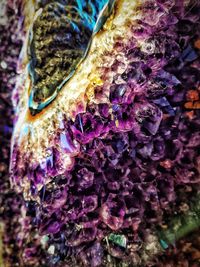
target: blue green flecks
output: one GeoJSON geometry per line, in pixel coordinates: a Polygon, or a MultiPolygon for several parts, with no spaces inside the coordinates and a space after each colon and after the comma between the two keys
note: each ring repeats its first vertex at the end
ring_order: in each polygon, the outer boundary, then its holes
{"type": "Polygon", "coordinates": [[[111,233],[108,237],[108,239],[111,243],[112,242],[117,245],[123,248],[126,248],[127,244],[127,241],[125,236],[123,235],[111,233]]]}
{"type": "Polygon", "coordinates": [[[168,247],[168,245],[164,240],[160,239],[160,243],[163,249],[167,249],[168,247]]]}

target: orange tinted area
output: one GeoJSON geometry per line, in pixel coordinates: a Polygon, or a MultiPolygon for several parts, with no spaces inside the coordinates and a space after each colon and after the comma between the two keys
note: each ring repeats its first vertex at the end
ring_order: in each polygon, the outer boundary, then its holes
{"type": "Polygon", "coordinates": [[[197,90],[189,90],[187,94],[187,100],[193,101],[198,100],[199,100],[199,94],[197,90]]]}
{"type": "Polygon", "coordinates": [[[194,44],[195,48],[200,49],[200,39],[196,40],[194,44]]]}

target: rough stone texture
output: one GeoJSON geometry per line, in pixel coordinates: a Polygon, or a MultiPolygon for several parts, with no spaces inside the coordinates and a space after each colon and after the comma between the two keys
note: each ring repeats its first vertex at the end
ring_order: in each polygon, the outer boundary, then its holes
{"type": "MultiPolygon", "coordinates": [[[[57,266],[77,266],[76,254],[87,267],[95,259],[97,263],[101,261],[102,247],[106,249],[106,242],[93,242],[93,235],[102,241],[102,232],[88,232],[92,239],[88,246],[80,246],[74,250],[74,242],[79,242],[88,237],[87,232],[82,231],[82,227],[93,210],[101,205],[102,224],[99,229],[108,233],[121,228],[127,233],[132,264],[139,264],[146,230],[153,232],[158,225],[164,228],[169,219],[175,213],[179,214],[185,211],[189,200],[199,189],[197,146],[198,142],[199,113],[198,106],[199,96],[198,55],[198,41],[197,26],[198,6],[189,7],[179,24],[172,15],[180,11],[180,7],[173,6],[174,1],[167,1],[163,7],[165,11],[161,16],[156,6],[148,5],[144,8],[146,14],[145,21],[131,31],[134,37],[129,44],[120,39],[115,45],[116,51],[120,56],[116,58],[111,52],[105,55],[102,77],[89,77],[91,81],[84,96],[89,103],[86,107],[81,94],[79,108],[64,118],[61,113],[66,113],[64,102],[69,96],[58,99],[61,103],[56,110],[57,101],[52,106],[52,110],[46,111],[47,117],[38,116],[33,124],[36,141],[42,136],[47,137],[55,130],[59,130],[51,141],[53,145],[59,142],[58,151],[54,150],[55,173],[50,169],[45,185],[41,187],[41,180],[44,176],[37,167],[37,152],[34,158],[31,154],[32,146],[20,151],[19,161],[15,166],[15,170],[21,170],[14,177],[18,189],[24,189],[24,198],[30,200],[25,203],[21,194],[11,191],[8,180],[8,162],[12,119],[11,94],[15,81],[16,60],[21,43],[17,41],[20,37],[16,32],[19,15],[16,11],[18,6],[10,5],[1,33],[7,44],[1,46],[4,58],[1,62],[1,109],[4,116],[1,116],[1,162],[1,194],[4,234],[5,259],[9,261],[11,266],[49,266],[57,264],[57,266]],[[72,222],[79,217],[84,220],[82,225],[71,225],[60,232],[60,222],[64,211],[72,222]],[[63,155],[69,153],[77,154],[72,169],[62,174],[64,160],[63,155]],[[153,24],[160,20],[161,29],[166,21],[170,22],[170,27],[160,39],[157,35],[158,29],[153,24]],[[103,193],[101,201],[93,196],[88,207],[79,201],[79,195],[88,200],[85,190],[98,196],[103,193]],[[31,192],[20,179],[26,179],[23,172],[28,172],[33,182],[31,192]],[[126,204],[128,215],[135,211],[136,221],[124,218],[123,208],[126,204]],[[40,131],[50,118],[58,123],[45,129],[47,133],[40,131]],[[128,199],[127,192],[133,188],[136,196],[134,199],[128,199]],[[179,39],[179,36],[189,32],[195,37],[179,39]],[[110,203],[117,206],[117,210],[113,211],[114,215],[109,213],[110,203]],[[95,170],[103,167],[105,174],[94,175],[95,170]],[[135,109],[130,119],[126,116],[131,109],[133,101],[135,109]],[[151,69],[139,64],[141,61],[150,62],[151,69]],[[136,126],[138,140],[129,130],[136,126]],[[110,124],[114,135],[108,135],[107,124],[110,124]],[[21,168],[28,159],[32,161],[26,169],[21,168]],[[162,52],[171,63],[160,60],[162,52]],[[71,242],[72,248],[64,247],[65,240],[71,242]],[[97,187],[90,189],[99,179],[103,182],[97,187]],[[69,133],[77,140],[69,144],[69,133]],[[118,199],[116,193],[120,187],[123,193],[118,199]],[[155,10],[149,21],[148,10],[155,10]],[[158,72],[163,63],[166,67],[164,72],[158,72]],[[171,58],[170,48],[176,54],[175,59],[171,58]],[[136,91],[134,98],[130,98],[133,87],[136,91]],[[162,160],[164,150],[169,159],[162,160]],[[127,130],[121,133],[116,130],[120,127],[127,130]],[[141,32],[147,42],[140,41],[141,32]],[[155,36],[148,31],[155,27],[155,36]],[[70,195],[71,199],[67,206],[65,200],[70,195]],[[117,161],[123,168],[115,169],[117,161]],[[140,45],[140,51],[135,44],[135,38],[140,45]],[[71,234],[72,230],[77,234],[75,239],[71,234]],[[165,132],[166,124],[170,129],[168,133],[165,132]],[[95,82],[95,92],[90,88],[95,82]],[[192,21],[186,18],[192,13],[192,21]],[[56,213],[52,214],[50,209],[56,209],[56,213]],[[194,48],[188,48],[188,41],[194,48]],[[126,66],[126,59],[132,66],[126,66]],[[109,84],[101,84],[106,79],[109,84]],[[147,79],[149,83],[147,87],[144,86],[147,79]],[[172,8],[173,13],[165,12],[172,8]],[[172,36],[179,46],[171,40],[172,36]],[[129,52],[124,55],[123,48],[129,52]],[[145,119],[151,115],[150,122],[145,119]],[[137,119],[133,124],[132,116],[137,119]],[[127,174],[123,169],[131,170],[127,174]],[[87,209],[85,214],[79,211],[87,209]],[[128,228],[131,220],[132,228],[128,228]],[[129,140],[133,141],[130,148],[129,140]],[[107,189],[112,193],[106,194],[107,189]],[[83,115],[80,111],[87,111],[83,115]],[[95,122],[91,119],[95,115],[95,122]],[[136,166],[132,164],[134,158],[136,166]],[[103,122],[98,120],[103,117],[103,122]],[[58,175],[61,167],[61,175],[58,175]],[[74,207],[74,213],[70,212],[74,207]]],[[[199,252],[199,239],[194,236],[177,243],[177,250],[171,248],[161,257],[146,266],[194,266],[198,266],[199,252]],[[174,254],[179,259],[177,264],[174,254]]],[[[109,248],[109,254],[123,258],[123,266],[129,266],[130,259],[114,246],[109,248]]],[[[104,259],[104,266],[115,266],[116,260],[112,259],[109,264],[109,257],[104,259]]],[[[24,97],[20,97],[21,107],[26,105],[24,97]]],[[[23,110],[19,108],[16,118],[23,110]]],[[[43,147],[49,147],[48,140],[43,147]]],[[[80,71],[76,76],[85,74],[80,71]]],[[[51,165],[51,156],[47,163],[51,165]]],[[[96,215],[93,211],[94,223],[96,215]]]]}

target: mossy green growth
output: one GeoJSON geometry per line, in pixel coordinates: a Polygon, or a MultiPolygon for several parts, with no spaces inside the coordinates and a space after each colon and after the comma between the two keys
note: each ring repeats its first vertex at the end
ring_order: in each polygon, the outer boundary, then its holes
{"type": "Polygon", "coordinates": [[[192,232],[196,230],[200,227],[200,194],[198,194],[196,198],[190,203],[190,209],[185,213],[175,217],[171,219],[171,220],[168,225],[168,228],[164,230],[158,232],[158,235],[160,239],[160,243],[163,248],[166,249],[171,243],[171,245],[175,244],[176,241],[182,238],[192,232]]]}

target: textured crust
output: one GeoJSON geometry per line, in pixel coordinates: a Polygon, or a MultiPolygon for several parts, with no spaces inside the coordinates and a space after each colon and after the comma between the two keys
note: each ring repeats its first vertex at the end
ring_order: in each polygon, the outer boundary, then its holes
{"type": "MultiPolygon", "coordinates": [[[[176,109],[176,101],[186,101],[180,96],[180,100],[177,92],[180,85],[184,79],[180,82],[174,73],[167,72],[164,67],[175,53],[177,57],[182,56],[182,51],[177,51],[167,50],[173,41],[165,42],[165,37],[162,33],[155,36],[147,33],[143,35],[137,35],[138,24],[136,23],[137,19],[143,20],[148,23],[147,29],[153,30],[155,24],[161,23],[161,28],[170,25],[166,33],[168,37],[174,36],[175,39],[176,28],[173,28],[173,22],[176,26],[177,20],[172,15],[172,21],[168,22],[171,18],[168,12],[159,13],[159,10],[156,5],[153,7],[147,3],[153,4],[148,1],[142,1],[147,4],[146,9],[156,10],[151,17],[145,15],[145,6],[140,7],[141,3],[137,3],[130,1],[118,1],[116,5],[113,13],[101,32],[94,38],[90,52],[86,59],[78,69],[76,73],[70,81],[60,93],[56,100],[39,114],[35,116],[31,116],[27,106],[28,101],[30,82],[28,75],[26,73],[26,54],[23,55],[21,69],[22,75],[15,92],[13,96],[14,101],[16,100],[16,125],[13,137],[13,145],[11,163],[12,180],[15,187],[18,191],[23,191],[25,200],[37,200],[35,201],[26,201],[27,207],[22,210],[22,214],[20,222],[21,227],[17,234],[21,242],[26,239],[26,235],[31,238],[31,242],[34,240],[33,235],[36,239],[36,246],[40,248],[41,242],[40,231],[44,230],[42,224],[45,224],[46,218],[43,220],[41,225],[37,226],[37,231],[33,233],[31,227],[36,223],[34,219],[44,215],[46,216],[46,207],[50,212],[50,207],[52,203],[48,204],[48,198],[45,200],[44,195],[52,194],[53,205],[51,208],[59,209],[57,221],[60,222],[60,214],[62,213],[62,209],[68,209],[61,223],[67,223],[72,214],[77,215],[77,211],[73,207],[75,206],[73,201],[67,206],[71,199],[66,198],[66,193],[62,186],[59,189],[61,193],[61,198],[59,198],[54,190],[58,189],[60,181],[58,175],[59,174],[64,174],[62,177],[70,180],[70,173],[74,174],[72,184],[77,177],[78,185],[76,188],[75,193],[79,194],[79,188],[81,191],[81,183],[90,182],[92,174],[90,171],[85,173],[86,168],[80,169],[83,171],[79,173],[79,165],[73,161],[84,159],[87,161],[87,152],[86,147],[91,145],[92,138],[100,142],[95,144],[99,150],[101,142],[105,141],[112,142],[112,138],[119,144],[119,148],[123,149],[123,145],[117,142],[117,137],[120,128],[124,143],[127,144],[127,135],[126,131],[130,131],[133,127],[131,123],[134,123],[136,138],[140,135],[140,130],[138,124],[148,128],[148,134],[150,134],[152,138],[151,142],[147,143],[147,146],[141,146],[141,142],[137,148],[137,152],[143,159],[136,162],[144,170],[142,178],[141,190],[146,202],[144,210],[140,205],[138,210],[143,214],[140,217],[142,224],[149,223],[153,225],[150,229],[151,234],[153,234],[155,221],[157,225],[168,216],[161,214],[167,210],[168,204],[173,204],[177,195],[175,182],[179,185],[179,174],[183,176],[176,168],[184,155],[188,156],[182,151],[179,159],[175,160],[171,160],[170,153],[166,155],[170,158],[163,161],[163,152],[165,148],[164,139],[162,141],[162,127],[167,121],[172,127],[172,133],[178,132],[183,130],[177,121],[181,120],[179,116],[187,116],[186,112],[181,115],[177,107],[176,109]],[[108,112],[104,110],[102,118],[105,116],[109,116],[110,130],[114,132],[109,139],[108,133],[106,127],[102,127],[105,133],[99,135],[98,130],[91,134],[91,136],[86,136],[88,143],[84,143],[73,131],[74,140],[71,139],[68,130],[71,127],[78,128],[77,133],[81,127],[81,122],[76,118],[86,118],[94,114],[99,115],[103,113],[94,113],[92,111],[99,112],[99,109],[95,108],[102,103],[106,103],[109,108],[108,112]],[[133,75],[140,74],[136,77],[138,82],[134,83],[135,75],[133,79],[132,89],[137,99],[128,99],[127,94],[123,99],[127,105],[133,104],[135,110],[130,115],[132,120],[130,124],[123,123],[114,111],[116,107],[115,103],[121,103],[121,98],[115,98],[114,92],[118,92],[120,94],[124,92],[124,82],[122,78],[122,74],[126,73],[127,67],[131,67],[131,62],[134,66],[131,71],[133,75]],[[140,81],[141,70],[136,69],[141,67],[137,62],[138,58],[140,63],[144,59],[146,65],[146,60],[153,74],[149,79],[147,78],[148,86],[153,88],[151,92],[156,98],[152,98],[145,90],[146,89],[140,81]],[[161,96],[164,90],[162,86],[162,82],[169,87],[169,96],[173,97],[171,93],[172,91],[175,95],[171,105],[165,100],[163,109],[157,106],[157,104],[163,105],[162,98],[160,103],[159,94],[161,89],[161,96]],[[151,165],[145,165],[151,155],[155,164],[159,164],[159,171],[153,172],[151,173],[151,165]],[[140,54],[132,57],[132,62],[127,59],[127,51],[131,50],[131,48],[138,49],[140,54]],[[159,51],[163,49],[164,50],[163,54],[166,55],[170,51],[169,58],[164,58],[163,60],[153,59],[154,54],[159,55],[159,51]],[[38,190],[34,195],[30,186],[32,181],[34,181],[38,190]],[[157,87],[153,84],[154,78],[161,79],[160,88],[157,87]],[[148,212],[152,209],[155,211],[156,220],[153,213],[152,218],[148,220],[148,212]],[[40,209],[37,214],[32,211],[31,205],[34,205],[40,209]],[[45,175],[43,173],[37,177],[37,171],[43,168],[45,171],[45,175]],[[174,173],[171,176],[165,172],[172,171],[176,172],[177,177],[173,177],[174,173]],[[101,88],[104,94],[97,96],[96,92],[101,88]],[[86,177],[86,181],[84,180],[78,181],[79,175],[82,175],[82,178],[86,177]],[[150,115],[151,121],[149,122],[144,119],[150,115]],[[65,174],[66,171],[70,170],[71,166],[74,166],[71,172],[65,174]],[[116,70],[116,64],[113,63],[116,62],[121,66],[116,70]],[[167,119],[171,117],[174,119],[173,123],[167,119]],[[176,87],[174,91],[170,90],[172,86],[176,87]],[[117,79],[114,79],[116,73],[119,74],[117,79]],[[150,173],[154,176],[153,178],[147,175],[150,173]],[[145,53],[149,56],[142,58],[145,53]],[[54,163],[55,152],[56,151],[56,159],[54,163]],[[161,175],[163,179],[162,183],[158,183],[161,181],[161,175]],[[32,218],[28,217],[31,212],[32,218]],[[18,93],[19,101],[16,99],[18,93]],[[147,101],[144,100],[147,94],[147,101]],[[158,147],[157,151],[153,146],[158,147]],[[166,50],[162,47],[167,46],[166,50]],[[158,198],[158,189],[160,194],[158,198]],[[125,39],[121,37],[125,35],[125,39]],[[152,208],[148,204],[152,204],[152,208]],[[30,228],[26,227],[30,224],[30,228]],[[151,100],[148,101],[148,96],[151,100]],[[151,198],[153,198],[152,203],[151,202],[151,198]],[[21,236],[22,232],[25,234],[21,236]],[[128,44],[132,41],[131,45],[128,44]],[[138,123],[134,121],[136,119],[138,123]],[[24,223],[26,220],[26,226],[24,223]],[[155,178],[155,180],[150,180],[155,178]]],[[[137,221],[137,216],[130,218],[134,221],[132,226],[133,232],[129,235],[122,227],[122,232],[127,239],[127,245],[128,252],[132,258],[131,262],[137,261],[135,264],[140,264],[144,257],[144,262],[149,261],[149,257],[159,253],[161,249],[160,244],[160,240],[153,235],[144,235],[146,240],[145,241],[142,250],[145,252],[134,253],[135,249],[134,244],[131,243],[133,235],[137,232],[139,221],[137,221]]],[[[124,213],[123,208],[121,214],[114,216],[109,216],[108,201],[104,200],[98,207],[99,215],[104,224],[107,228],[109,233],[113,231],[119,230],[122,225],[124,213]],[[110,217],[115,221],[114,225],[110,219],[110,217]]],[[[51,240],[49,240],[44,248],[45,252],[49,253],[48,258],[52,256],[50,260],[54,261],[56,257],[60,252],[59,246],[55,247],[54,233],[52,237],[51,232],[56,232],[59,227],[58,223],[47,229],[51,234],[49,234],[51,240]]],[[[116,181],[119,176],[129,175],[130,168],[125,163],[119,173],[115,172],[116,160],[112,158],[112,149],[110,145],[108,152],[113,165],[108,165],[108,172],[105,174],[109,177],[111,176],[115,178],[116,173],[116,181]]],[[[195,183],[194,187],[198,188],[199,181],[197,177],[192,177],[192,173],[186,173],[184,178],[181,177],[181,181],[185,185],[195,183]]],[[[25,241],[25,246],[20,253],[19,258],[23,265],[28,257],[29,247],[25,241]]],[[[105,255],[103,262],[104,266],[129,266],[125,263],[116,264],[115,259],[113,262],[109,261],[110,254],[107,259],[105,255]]],[[[117,183],[107,183],[106,186],[122,186],[122,190],[127,195],[127,187],[132,184],[124,184],[116,182],[117,183]]],[[[117,198],[117,194],[121,195],[118,189],[114,200],[114,194],[109,192],[109,199],[110,203],[121,203],[117,198]]],[[[108,236],[105,231],[105,238],[101,239],[102,245],[111,255],[116,252],[110,250],[109,245],[107,245],[105,241],[108,236]]],[[[27,260],[29,266],[41,266],[39,262],[37,265],[37,257],[35,255],[27,260]]],[[[185,147],[189,147],[189,151],[193,156],[192,150],[195,150],[194,145],[197,137],[194,133],[194,138],[185,147]]],[[[94,161],[95,168],[98,168],[98,160],[101,161],[102,157],[97,157],[94,153],[90,162],[94,161]]],[[[83,225],[75,224],[75,227],[71,229],[76,233],[80,230],[83,225]]],[[[188,99],[194,98],[194,94],[191,89],[188,94],[188,99]]],[[[46,266],[48,260],[46,258],[42,259],[40,252],[38,252],[41,261],[43,260],[45,266],[46,266]]],[[[94,191],[97,197],[93,199],[95,204],[96,199],[101,197],[101,193],[94,191]]],[[[77,236],[72,245],[77,245],[80,240],[77,236]]],[[[186,194],[185,195],[178,197],[178,202],[185,198],[186,194]]],[[[178,209],[175,203],[175,208],[170,210],[171,214],[178,209]]],[[[132,156],[130,159],[129,154],[126,158],[128,162],[132,162],[132,156]]],[[[167,237],[167,244],[163,240],[165,246],[172,241],[167,237]]],[[[129,85],[127,81],[125,90],[129,90],[130,83],[129,85]]],[[[51,220],[51,214],[47,214],[47,219],[51,220]]],[[[196,116],[191,111],[188,116],[196,116]]],[[[137,176],[133,171],[133,181],[137,176]]],[[[72,242],[72,240],[66,235],[68,242],[72,242]]],[[[83,262],[87,262],[87,259],[83,255],[83,262]]],[[[25,43],[23,51],[26,51],[27,44],[25,43]]],[[[124,109],[120,109],[119,113],[123,114],[124,109]]],[[[127,151],[131,153],[132,150],[128,147],[127,151]]],[[[173,141],[179,142],[179,141],[175,137],[173,141]]],[[[129,209],[126,205],[127,210],[127,214],[129,214],[129,209]]],[[[123,221],[127,224],[132,221],[123,221]]],[[[122,159],[124,164],[124,157],[122,153],[122,159]]],[[[196,58],[196,53],[191,56],[196,58]]],[[[87,167],[87,162],[82,166],[87,167]]],[[[134,203],[137,203],[137,199],[134,199],[134,203]]],[[[167,233],[171,234],[171,228],[167,233]]],[[[168,7],[166,7],[165,11],[168,11],[168,7]]],[[[83,203],[81,209],[85,207],[83,203]]],[[[124,200],[123,195],[120,199],[124,200]]],[[[115,154],[119,155],[120,151],[115,154]]],[[[174,1],[170,1],[171,5],[174,1]]],[[[199,66],[197,62],[195,66],[199,66]]],[[[193,122],[195,124],[196,117],[193,122]]],[[[87,130],[87,126],[83,129],[87,130]]],[[[94,119],[99,119],[98,116],[94,119]]],[[[101,128],[102,123],[99,123],[101,128]]],[[[193,135],[193,130],[190,134],[193,135]]],[[[174,147],[177,144],[174,142],[174,147]]],[[[102,150],[105,156],[106,153],[102,150]]],[[[179,231],[182,231],[181,226],[179,231]]],[[[178,135],[181,139],[182,136],[178,135]]],[[[114,187],[116,193],[116,187],[114,187]]],[[[71,262],[69,266],[72,266],[71,262]]],[[[188,76],[190,79],[190,74],[188,76]]],[[[180,171],[182,171],[180,166],[180,171]]],[[[138,175],[140,178],[140,173],[138,175]]],[[[186,197],[188,199],[191,197],[186,197]]]]}
{"type": "MultiPolygon", "coordinates": [[[[124,35],[123,42],[124,46],[128,45],[131,38],[131,27],[135,24],[134,20],[142,16],[142,13],[135,12],[139,4],[137,1],[125,1],[121,0],[116,3],[113,13],[104,26],[104,27],[93,39],[90,50],[87,57],[78,68],[75,74],[67,84],[63,88],[56,99],[45,109],[40,113],[35,116],[31,116],[28,106],[28,102],[30,86],[30,80],[27,69],[27,58],[26,54],[27,48],[27,38],[25,41],[23,49],[21,72],[22,74],[16,88],[20,93],[19,101],[16,107],[16,122],[12,141],[11,174],[17,169],[24,169],[24,161],[28,162],[28,169],[33,170],[39,165],[44,164],[51,156],[51,151],[55,146],[55,139],[58,133],[65,130],[64,121],[68,119],[74,120],[76,115],[85,111],[87,103],[99,101],[94,96],[94,89],[100,85],[109,85],[109,80],[112,80],[114,73],[110,73],[109,77],[103,77],[104,69],[111,65],[117,56],[125,59],[125,54],[126,48],[119,53],[115,46],[120,37],[124,35]]],[[[74,156],[78,154],[79,150],[78,143],[74,142],[74,151],[68,154],[61,150],[59,151],[60,167],[55,175],[61,174],[65,171],[70,169],[74,156]]],[[[29,184],[26,171],[22,177],[17,175],[20,180],[15,181],[24,192],[28,198],[29,184]]],[[[50,176],[47,172],[45,181],[47,184],[50,180],[50,176]]],[[[38,184],[38,189],[42,188],[42,184],[38,184]]],[[[27,8],[32,10],[35,8],[27,8]]]]}

